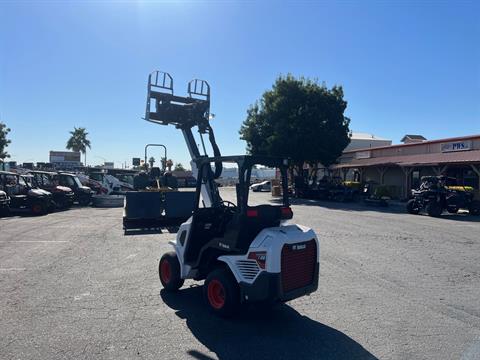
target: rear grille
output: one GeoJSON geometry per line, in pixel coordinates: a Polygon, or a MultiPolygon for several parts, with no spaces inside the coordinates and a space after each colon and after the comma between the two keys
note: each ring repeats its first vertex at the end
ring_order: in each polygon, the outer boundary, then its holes
{"type": "Polygon", "coordinates": [[[281,273],[283,292],[286,293],[290,291],[310,285],[314,279],[315,271],[317,260],[317,248],[315,240],[313,239],[307,242],[292,244],[287,244],[282,247],[281,268],[281,273]]]}
{"type": "Polygon", "coordinates": [[[255,260],[236,260],[236,265],[243,278],[250,281],[254,279],[260,270],[255,260]]]}

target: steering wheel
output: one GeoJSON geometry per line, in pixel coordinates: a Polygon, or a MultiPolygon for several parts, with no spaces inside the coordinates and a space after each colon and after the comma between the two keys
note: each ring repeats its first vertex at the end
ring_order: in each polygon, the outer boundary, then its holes
{"type": "Polygon", "coordinates": [[[231,208],[232,210],[236,208],[237,206],[233,202],[225,200],[222,200],[221,204],[227,208],[231,208]]]}

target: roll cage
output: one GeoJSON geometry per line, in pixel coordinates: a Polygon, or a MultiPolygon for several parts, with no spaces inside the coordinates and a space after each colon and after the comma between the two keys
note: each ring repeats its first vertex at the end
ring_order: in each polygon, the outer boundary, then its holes
{"type": "Polygon", "coordinates": [[[186,244],[184,256],[185,262],[194,268],[198,269],[198,277],[202,278],[208,271],[217,258],[223,254],[245,254],[256,236],[264,229],[279,226],[283,220],[291,219],[293,214],[289,206],[287,175],[288,159],[245,155],[245,156],[206,157],[195,159],[198,171],[194,209],[192,214],[191,227],[186,244]],[[251,173],[254,165],[260,165],[279,168],[282,177],[281,185],[283,189],[282,203],[277,205],[268,204],[249,206],[248,201],[251,173]],[[213,180],[207,175],[212,173],[211,167],[213,163],[235,163],[238,167],[238,182],[236,186],[236,204],[222,200],[214,181],[213,185],[215,190],[211,195],[213,200],[210,206],[201,207],[201,190],[205,183],[213,180]]]}

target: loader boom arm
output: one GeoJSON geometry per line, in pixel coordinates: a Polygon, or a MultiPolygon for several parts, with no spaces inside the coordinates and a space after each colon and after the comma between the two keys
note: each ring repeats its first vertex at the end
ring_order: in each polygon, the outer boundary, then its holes
{"type": "MultiPolygon", "coordinates": [[[[173,79],[169,73],[154,71],[148,76],[148,87],[145,120],[162,125],[173,125],[182,131],[191,159],[192,174],[197,178],[198,172],[196,162],[203,157],[207,157],[203,135],[207,135],[215,156],[221,156],[220,151],[216,143],[212,127],[210,125],[210,86],[206,81],[197,79],[192,80],[188,83],[187,90],[188,96],[184,97],[175,95],[173,89],[173,79]],[[199,132],[204,154],[201,154],[192,130],[196,126],[199,132]]],[[[203,177],[202,182],[201,193],[205,206],[209,207],[221,200],[214,179],[219,177],[222,171],[222,163],[215,163],[215,171],[209,171],[203,177]]]]}

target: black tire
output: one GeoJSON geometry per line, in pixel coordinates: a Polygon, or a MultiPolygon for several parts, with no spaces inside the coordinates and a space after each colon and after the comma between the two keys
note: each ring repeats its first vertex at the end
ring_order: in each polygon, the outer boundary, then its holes
{"type": "Polygon", "coordinates": [[[10,208],[7,206],[8,207],[4,207],[0,208],[0,217],[8,217],[10,214],[10,208]]]}
{"type": "Polygon", "coordinates": [[[38,216],[43,215],[47,213],[47,208],[43,202],[35,201],[31,206],[31,213],[34,215],[38,216]]]}
{"type": "Polygon", "coordinates": [[[429,216],[434,217],[438,217],[442,214],[443,210],[441,205],[437,202],[429,202],[426,208],[426,210],[429,216]]]}
{"type": "Polygon", "coordinates": [[[161,282],[163,286],[166,291],[172,292],[176,291],[183,285],[184,281],[181,277],[180,265],[177,257],[176,253],[172,251],[164,254],[161,258],[159,262],[159,277],[161,282]]]}
{"type": "Polygon", "coordinates": [[[203,289],[203,293],[204,299],[211,311],[215,314],[221,317],[230,317],[238,313],[240,309],[240,292],[238,284],[236,280],[229,270],[222,268],[212,271],[206,278],[203,289]]]}
{"type": "Polygon", "coordinates": [[[407,202],[406,206],[407,212],[411,214],[415,214],[415,215],[419,213],[420,212],[420,208],[417,204],[415,200],[416,199],[411,199],[407,202]]]}
{"type": "Polygon", "coordinates": [[[354,192],[356,193],[353,193],[352,197],[352,201],[355,202],[360,202],[361,200],[361,196],[358,192],[354,192]]]}
{"type": "Polygon", "coordinates": [[[57,206],[55,202],[52,200],[50,200],[46,206],[46,210],[47,214],[49,212],[53,212],[55,211],[57,206]]]}
{"type": "Polygon", "coordinates": [[[88,197],[84,196],[79,199],[79,205],[82,206],[86,206],[90,205],[91,199],[92,198],[88,197]]]}
{"type": "Polygon", "coordinates": [[[455,214],[458,212],[459,208],[457,207],[447,207],[447,209],[448,213],[455,214]]]}
{"type": "Polygon", "coordinates": [[[472,203],[469,208],[469,214],[476,216],[480,215],[480,202],[475,201],[475,202],[472,203]]]}

